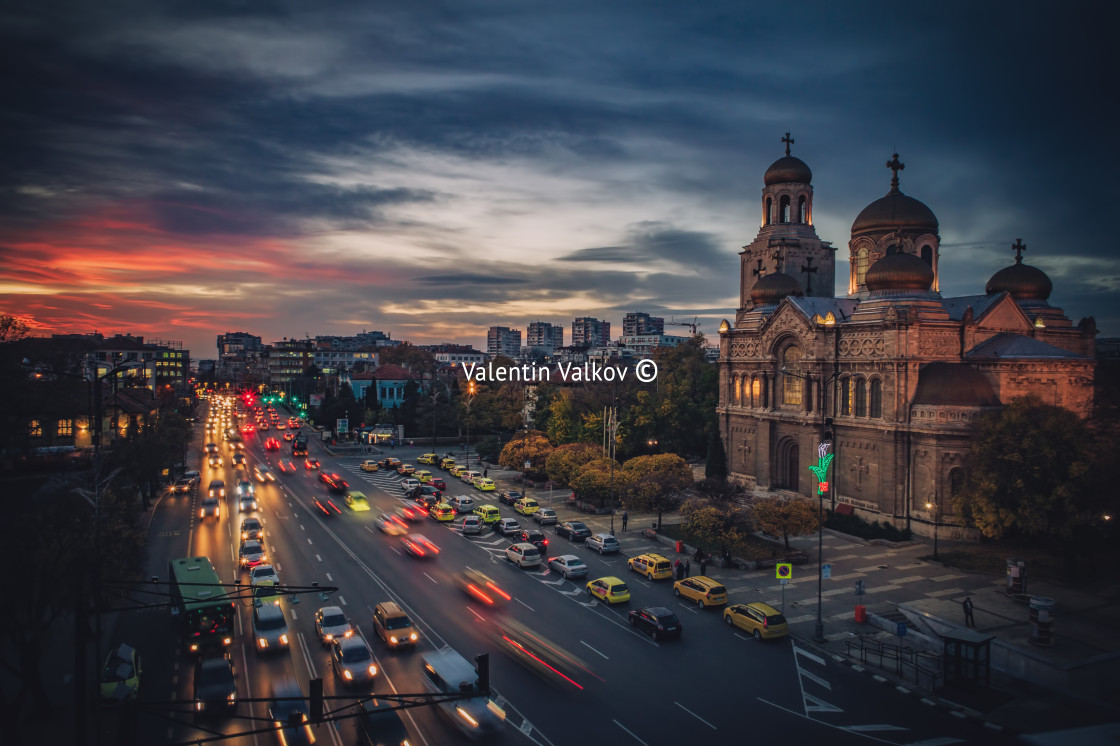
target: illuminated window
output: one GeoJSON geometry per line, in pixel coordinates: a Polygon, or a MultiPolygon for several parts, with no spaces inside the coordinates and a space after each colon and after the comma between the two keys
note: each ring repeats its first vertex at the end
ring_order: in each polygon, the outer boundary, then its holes
{"type": "Polygon", "coordinates": [[[805,196],[801,195],[799,198],[798,221],[799,223],[804,224],[808,222],[807,213],[807,202],[805,196]]]}
{"type": "Polygon", "coordinates": [[[880,379],[873,379],[870,385],[870,417],[875,418],[882,418],[882,385],[880,379]]]}
{"type": "Polygon", "coordinates": [[[855,392],[855,416],[860,417],[866,416],[866,403],[867,396],[866,381],[861,378],[856,380],[854,384],[855,392]]]}
{"type": "Polygon", "coordinates": [[[760,378],[757,377],[753,379],[751,386],[751,405],[754,407],[758,407],[762,406],[762,382],[760,378]]]}
{"type": "Polygon", "coordinates": [[[790,197],[787,195],[783,195],[780,199],[780,223],[790,223],[790,197]]]}
{"type": "MultiPolygon", "coordinates": [[[[803,379],[795,375],[784,374],[782,384],[782,400],[784,405],[801,405],[804,385],[803,379]]],[[[782,363],[783,369],[798,374],[802,354],[800,349],[796,347],[788,347],[783,354],[782,363]]]]}
{"type": "Polygon", "coordinates": [[[869,253],[867,248],[862,248],[858,250],[856,257],[856,285],[864,284],[866,273],[868,269],[869,259],[869,253]]]}
{"type": "Polygon", "coordinates": [[[73,436],[73,420],[69,419],[60,419],[57,424],[57,436],[73,436]]]}
{"type": "Polygon", "coordinates": [[[31,420],[29,424],[28,431],[30,437],[42,437],[42,428],[40,420],[31,420]]]}
{"type": "Polygon", "coordinates": [[[840,414],[846,416],[851,414],[851,378],[843,378],[840,383],[840,414]]]}
{"type": "Polygon", "coordinates": [[[772,210],[772,199],[768,197],[765,203],[765,210],[763,218],[763,224],[768,225],[771,223],[772,217],[771,218],[772,210]]]}
{"type": "Polygon", "coordinates": [[[734,402],[736,406],[742,406],[742,379],[736,376],[734,383],[734,402]]]}

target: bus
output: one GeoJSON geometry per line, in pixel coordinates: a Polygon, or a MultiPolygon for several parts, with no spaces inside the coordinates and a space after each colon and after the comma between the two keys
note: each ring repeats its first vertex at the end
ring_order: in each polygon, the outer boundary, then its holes
{"type": "Polygon", "coordinates": [[[222,584],[209,557],[189,557],[172,560],[169,564],[169,572],[172,614],[180,617],[185,644],[191,653],[197,653],[209,647],[224,649],[232,647],[237,610],[236,600],[222,584]]]}

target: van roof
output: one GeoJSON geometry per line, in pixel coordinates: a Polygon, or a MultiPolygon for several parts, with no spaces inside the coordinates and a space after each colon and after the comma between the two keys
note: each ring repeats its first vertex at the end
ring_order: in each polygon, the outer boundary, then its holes
{"type": "Polygon", "coordinates": [[[476,687],[478,676],[476,670],[462,655],[450,648],[445,648],[438,651],[425,653],[423,657],[424,662],[435,670],[450,686],[457,687],[462,683],[468,683],[472,688],[476,687]]]}
{"type": "Polygon", "coordinates": [[[395,601],[386,601],[378,604],[378,605],[386,615],[402,615],[405,613],[395,601]]]}

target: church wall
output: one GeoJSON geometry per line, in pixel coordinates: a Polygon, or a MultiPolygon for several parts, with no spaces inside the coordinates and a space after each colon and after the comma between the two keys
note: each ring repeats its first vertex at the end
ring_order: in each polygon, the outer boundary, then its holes
{"type": "Polygon", "coordinates": [[[1088,418],[1092,413],[1094,363],[1090,361],[1062,360],[1043,361],[1028,361],[982,362],[976,364],[994,383],[994,388],[1001,402],[1005,404],[1018,397],[1031,396],[1046,404],[1063,407],[1084,418],[1088,418]]]}

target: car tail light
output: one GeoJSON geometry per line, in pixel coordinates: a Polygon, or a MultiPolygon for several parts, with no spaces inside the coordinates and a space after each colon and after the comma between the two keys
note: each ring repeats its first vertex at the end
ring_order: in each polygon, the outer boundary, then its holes
{"type": "Polygon", "coordinates": [[[511,596],[505,592],[492,582],[487,583],[487,587],[507,601],[511,600],[511,596]]]}
{"type": "Polygon", "coordinates": [[[768,622],[769,622],[768,618],[764,617],[762,626],[764,630],[765,629],[768,628],[768,622]]]}

